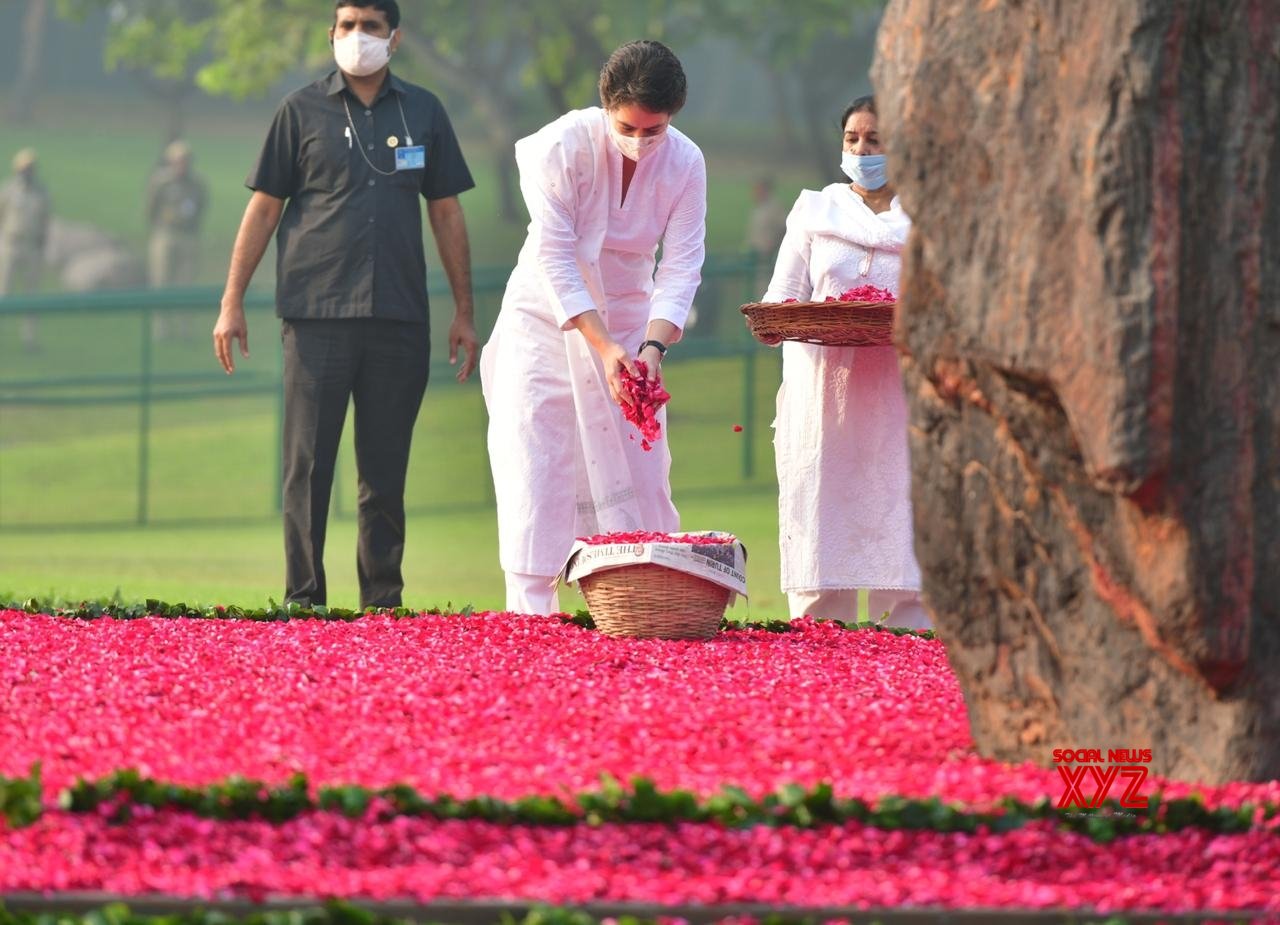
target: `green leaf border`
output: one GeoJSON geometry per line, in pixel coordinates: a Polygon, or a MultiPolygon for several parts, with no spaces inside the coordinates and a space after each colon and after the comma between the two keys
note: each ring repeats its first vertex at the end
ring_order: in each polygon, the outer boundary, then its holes
{"type": "MultiPolygon", "coordinates": [[[[246,608],[238,606],[189,606],[184,603],[173,604],[153,599],[135,603],[112,601],[85,601],[73,607],[48,606],[37,599],[0,603],[0,610],[9,610],[81,620],[162,618],[286,622],[296,620],[322,620],[350,622],[369,616],[388,616],[399,619],[448,616],[470,616],[478,612],[469,605],[456,609],[449,605],[421,610],[404,607],[360,610],[324,607],[304,607],[295,603],[280,605],[272,601],[266,608],[246,608]]],[[[931,630],[915,630],[864,621],[847,623],[835,620],[815,620],[814,623],[855,631],[874,631],[900,636],[917,636],[924,639],[934,639],[938,636],[931,630]]],[[[784,633],[798,630],[789,619],[776,619],[753,621],[736,621],[726,618],[721,621],[721,630],[750,630],[784,633]]],[[[558,614],[555,618],[585,629],[595,629],[595,624],[588,611],[581,610],[573,614],[558,614]]]]}
{"type": "MultiPolygon", "coordinates": [[[[990,811],[975,811],[958,802],[888,795],[872,803],[859,799],[837,797],[828,782],[809,787],[791,784],[757,799],[740,787],[730,786],[703,798],[685,789],[663,790],[640,776],[625,784],[606,776],[598,789],[564,796],[536,795],[510,800],[486,796],[463,798],[446,795],[427,796],[406,783],[379,788],[347,785],[313,787],[301,773],[278,785],[236,776],[202,786],[181,785],[150,778],[128,768],[95,780],[80,779],[59,793],[58,807],[72,813],[107,812],[113,821],[126,823],[137,806],[182,810],[213,819],[258,818],[278,823],[312,811],[338,812],[350,817],[426,816],[443,820],[481,820],[505,824],[569,826],[614,823],[713,823],[731,827],[782,826],[805,828],[856,821],[879,829],[1004,833],[1041,819],[1103,843],[1128,835],[1169,833],[1193,827],[1217,834],[1241,833],[1265,826],[1280,815],[1276,803],[1209,809],[1199,795],[1168,800],[1153,794],[1145,811],[1127,810],[1112,799],[1097,809],[1060,809],[1046,798],[1030,803],[1006,796],[990,811]]],[[[0,811],[11,826],[32,825],[42,813],[39,765],[25,778],[0,778],[0,811]]]]}
{"type": "MultiPolygon", "coordinates": [[[[333,900],[303,904],[294,903],[245,909],[237,902],[176,900],[168,911],[137,911],[124,901],[106,902],[81,911],[62,909],[10,909],[0,900],[0,925],[441,925],[460,921],[456,914],[433,912],[433,902],[395,913],[376,908],[367,908],[358,901],[333,900]]],[[[495,903],[482,918],[473,912],[465,921],[490,921],[498,925],[680,925],[691,921],[722,925],[874,925],[925,921],[917,909],[852,911],[815,910],[813,915],[797,909],[784,912],[750,904],[750,912],[740,907],[720,914],[700,905],[656,909],[650,904],[621,904],[646,906],[643,912],[606,914],[597,910],[612,903],[588,904],[591,908],[515,902],[514,909],[503,910],[495,903]]],[[[1150,913],[1139,913],[1137,918],[1066,910],[1038,910],[1018,916],[1017,922],[1033,921],[1066,925],[1127,925],[1132,921],[1150,922],[1150,913]]],[[[956,910],[933,917],[928,921],[979,922],[989,911],[956,910]]],[[[1158,921],[1171,924],[1210,921],[1204,913],[1176,913],[1160,916],[1158,921]]],[[[1214,922],[1245,923],[1252,916],[1229,913],[1213,915],[1214,922]]],[[[1016,910],[999,910],[1000,921],[1016,910]]]]}

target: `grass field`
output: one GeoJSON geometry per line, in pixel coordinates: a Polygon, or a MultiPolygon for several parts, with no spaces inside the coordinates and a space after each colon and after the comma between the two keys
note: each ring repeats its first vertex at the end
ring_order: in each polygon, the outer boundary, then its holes
{"type": "MultiPolygon", "coordinates": [[[[0,599],[122,597],[259,605],[280,594],[283,560],[276,503],[278,427],[276,398],[268,394],[157,403],[151,410],[147,508],[151,525],[137,528],[139,459],[138,408],[127,404],[5,407],[0,437],[0,599]]],[[[749,572],[755,613],[778,613],[776,495],[769,424],[779,372],[775,355],[755,358],[754,409],[743,405],[744,358],[733,357],[675,361],[666,370],[674,400],[670,415],[674,492],[687,529],[729,529],[743,538],[751,554],[749,572]],[[744,456],[749,442],[753,466],[748,476],[744,456]]],[[[406,501],[412,513],[405,571],[410,604],[500,607],[503,587],[496,563],[496,526],[484,439],[485,413],[477,381],[459,387],[442,374],[429,390],[417,428],[406,501]]],[[[354,526],[355,469],[348,428],[340,458],[327,560],[334,605],[355,605],[354,526]]],[[[261,344],[264,364],[276,363],[274,344],[261,344]]]]}
{"type": "MultiPolygon", "coordinates": [[[[108,524],[134,521],[138,508],[140,408],[131,402],[90,403],[137,384],[127,381],[118,386],[93,385],[39,390],[44,404],[9,404],[0,409],[0,528],[108,524]]],[[[259,373],[264,393],[237,396],[232,389],[242,381],[212,372],[198,381],[199,398],[155,402],[149,410],[148,511],[150,521],[174,523],[275,516],[279,422],[274,383],[280,349],[267,334],[275,329],[271,319],[259,316],[250,323],[263,331],[257,350],[237,375],[259,373]]],[[[756,355],[751,407],[745,400],[746,356],[679,360],[676,349],[666,368],[667,382],[676,398],[670,411],[674,487],[681,491],[719,491],[728,488],[773,488],[770,422],[779,369],[776,353],[756,355]],[[748,441],[754,467],[745,472],[748,441]]],[[[485,442],[486,416],[477,376],[461,387],[452,381],[445,365],[436,367],[416,431],[407,502],[411,509],[488,505],[491,496],[485,442]]],[[[350,513],[354,467],[348,427],[335,502],[337,513],[350,513]]],[[[161,353],[198,353],[192,364],[209,365],[202,337],[199,343],[164,344],[161,353]]],[[[87,355],[75,374],[109,374],[113,350],[100,365],[87,355]]],[[[0,328],[0,365],[14,369],[6,354],[17,351],[16,340],[0,328]]],[[[181,370],[181,363],[158,362],[162,370],[181,370]]],[[[108,344],[112,325],[103,323],[101,337],[108,344]]],[[[0,374],[0,389],[10,376],[0,374]]]]}
{"type": "MultiPolygon", "coordinates": [[[[152,598],[195,605],[218,603],[260,606],[282,597],[283,561],[279,524],[275,520],[204,525],[0,532],[0,601],[27,599],[75,601],[117,596],[125,602],[152,598]]],[[[406,605],[418,607],[471,605],[478,609],[502,609],[504,583],[497,562],[496,519],[491,509],[476,508],[410,516],[405,567],[406,605]]],[[[776,617],[786,610],[777,586],[776,496],[765,489],[728,492],[676,495],[684,524],[689,527],[733,528],[747,545],[750,602],[740,601],[730,616],[776,617]]],[[[345,516],[331,521],[326,559],[332,606],[357,606],[354,519],[345,516]]],[[[570,611],[584,606],[575,589],[561,593],[561,605],[570,611]]]]}
{"type": "MultiPolygon", "coordinates": [[[[210,290],[208,311],[190,314],[186,336],[150,345],[157,377],[198,377],[183,400],[159,400],[149,407],[147,527],[138,528],[141,407],[111,397],[135,388],[149,326],[138,311],[51,315],[40,319],[40,351],[22,350],[15,317],[0,317],[0,390],[29,380],[80,379],[97,383],[42,388],[43,403],[0,403],[0,597],[77,599],[113,596],[259,605],[280,594],[283,569],[277,502],[278,406],[270,384],[279,374],[278,324],[265,313],[251,318],[252,358],[240,367],[263,384],[255,394],[232,393],[247,377],[227,380],[214,370],[207,334],[216,315],[216,291],[210,290]]],[[[770,430],[778,373],[776,353],[758,357],[748,406],[742,357],[686,359],[697,340],[710,349],[746,339],[735,308],[750,287],[743,279],[708,280],[699,296],[703,320],[668,364],[674,492],[687,528],[727,529],[739,533],[749,548],[753,613],[778,614],[776,500],[770,430]],[[750,444],[755,469],[745,472],[744,445],[750,444]]],[[[406,574],[410,603],[499,606],[502,596],[484,433],[485,416],[478,382],[456,387],[442,368],[435,371],[416,434],[407,501],[411,514],[406,574]]],[[[57,214],[108,229],[142,255],[145,236],[140,197],[161,141],[144,108],[101,99],[54,100],[32,126],[11,126],[0,140],[0,164],[21,146],[36,146],[57,214]],[[86,163],[85,132],[93,137],[91,166],[86,163]]],[[[202,282],[219,283],[247,194],[242,184],[269,120],[269,105],[192,117],[189,137],[211,191],[202,282]]],[[[752,182],[762,168],[734,145],[709,149],[709,251],[735,252],[740,246],[752,182]]],[[[523,227],[498,220],[495,185],[486,157],[470,159],[478,186],[464,197],[477,267],[509,264],[522,238],[523,227]]],[[[340,462],[328,556],[333,605],[354,605],[354,466],[348,437],[340,462]]],[[[484,341],[500,298],[501,272],[486,274],[499,282],[477,292],[480,335],[484,341]]],[[[440,363],[446,299],[435,299],[435,358],[440,363]]],[[[788,198],[804,177],[782,173],[778,194],[788,198]]],[[[256,285],[269,288],[271,261],[268,256],[256,285]]]]}

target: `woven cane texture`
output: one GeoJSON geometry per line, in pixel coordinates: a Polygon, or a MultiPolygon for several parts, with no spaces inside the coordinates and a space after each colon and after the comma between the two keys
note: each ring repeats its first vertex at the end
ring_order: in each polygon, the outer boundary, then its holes
{"type": "Polygon", "coordinates": [[[706,580],[663,566],[646,563],[603,570],[581,578],[579,584],[597,629],[609,635],[637,638],[704,639],[714,636],[718,630],[730,597],[729,590],[706,580]]]}
{"type": "Polygon", "coordinates": [[[825,346],[891,346],[895,303],[891,302],[830,302],[748,303],[741,307],[751,333],[764,344],[775,344],[783,340],[796,341],[825,346]]]}

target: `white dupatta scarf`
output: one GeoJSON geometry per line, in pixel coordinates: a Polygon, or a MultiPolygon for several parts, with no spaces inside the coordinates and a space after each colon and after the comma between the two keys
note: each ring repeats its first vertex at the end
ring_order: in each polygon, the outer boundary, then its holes
{"type": "MultiPolygon", "coordinates": [[[[611,397],[601,361],[584,337],[575,327],[564,331],[569,377],[575,406],[579,456],[575,482],[578,528],[590,534],[639,530],[641,519],[621,428],[622,420],[611,397]]],[[[608,325],[608,307],[598,263],[608,227],[609,209],[608,131],[603,110],[582,110],[571,131],[536,133],[516,143],[516,159],[522,177],[540,177],[540,185],[572,185],[572,192],[560,189],[560,198],[571,198],[576,240],[577,267],[603,321],[608,325]]],[[[560,299],[544,273],[537,274],[547,299],[555,305],[560,299]]]]}
{"type": "Polygon", "coordinates": [[[912,223],[901,207],[898,197],[894,196],[889,210],[877,214],[846,183],[834,183],[811,195],[804,217],[804,230],[812,234],[824,234],[844,239],[868,249],[899,253],[903,250],[912,223]]]}

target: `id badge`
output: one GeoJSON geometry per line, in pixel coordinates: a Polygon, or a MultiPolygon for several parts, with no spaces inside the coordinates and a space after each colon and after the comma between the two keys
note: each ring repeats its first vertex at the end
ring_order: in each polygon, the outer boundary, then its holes
{"type": "Polygon", "coordinates": [[[398,147],[395,152],[395,167],[396,171],[421,169],[425,169],[425,151],[424,146],[398,147]]]}

